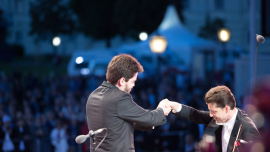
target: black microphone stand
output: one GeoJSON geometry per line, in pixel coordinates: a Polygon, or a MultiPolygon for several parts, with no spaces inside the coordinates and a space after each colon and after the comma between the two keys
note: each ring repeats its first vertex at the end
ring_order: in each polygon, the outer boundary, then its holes
{"type": "Polygon", "coordinates": [[[95,142],[95,134],[89,136],[92,137],[93,144],[97,144],[95,142]]]}
{"type": "MultiPolygon", "coordinates": [[[[95,134],[90,134],[90,136],[92,139],[92,144],[95,145],[96,144],[95,139],[95,134]]],[[[95,147],[94,149],[94,152],[96,151],[95,147]]]]}

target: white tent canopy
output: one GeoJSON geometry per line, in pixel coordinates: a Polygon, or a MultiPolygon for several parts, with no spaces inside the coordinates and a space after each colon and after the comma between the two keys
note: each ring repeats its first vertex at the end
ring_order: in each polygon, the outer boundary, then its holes
{"type": "MultiPolygon", "coordinates": [[[[216,47],[216,45],[214,42],[200,38],[190,32],[184,27],[179,18],[176,9],[173,5],[169,5],[167,8],[164,18],[162,22],[156,31],[156,32],[151,33],[149,37],[153,36],[158,34],[165,37],[167,39],[168,43],[167,50],[166,49],[165,54],[174,52],[175,53],[187,64],[189,64],[191,60],[192,49],[194,48],[201,49],[210,49],[216,47]]],[[[121,47],[121,50],[134,50],[136,54],[137,53],[149,54],[153,54],[150,49],[149,44],[149,38],[148,40],[139,42],[133,45],[126,45],[121,47]]]]}

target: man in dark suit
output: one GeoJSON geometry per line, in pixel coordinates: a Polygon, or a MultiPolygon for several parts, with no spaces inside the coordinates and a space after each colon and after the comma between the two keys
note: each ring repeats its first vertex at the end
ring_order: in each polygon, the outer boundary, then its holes
{"type": "MultiPolygon", "coordinates": [[[[161,125],[166,123],[166,116],[170,112],[171,108],[167,105],[169,101],[166,99],[161,101],[157,108],[152,111],[146,110],[137,105],[133,100],[130,94],[131,90],[135,85],[137,78],[138,72],[143,72],[143,68],[135,58],[127,54],[123,54],[114,57],[110,62],[108,66],[106,76],[107,82],[105,82],[90,94],[86,106],[87,120],[89,129],[94,131],[101,128],[107,128],[107,135],[103,143],[96,149],[98,144],[92,144],[93,142],[92,137],[90,140],[91,143],[90,150],[98,152],[135,152],[133,135],[134,133],[134,129],[149,131],[151,131],[153,126],[161,125]]],[[[105,130],[102,133],[95,135],[96,143],[100,143],[105,135],[105,130]]]]}
{"type": "MultiPolygon", "coordinates": [[[[236,108],[236,104],[234,96],[228,87],[224,86],[218,86],[211,89],[206,93],[205,97],[205,101],[208,107],[209,111],[200,111],[191,107],[180,104],[176,102],[171,102],[171,106],[176,116],[192,121],[192,122],[206,125],[205,132],[204,130],[204,135],[209,135],[214,137],[218,152],[232,152],[235,141],[237,137],[238,131],[241,124],[242,126],[242,132],[239,138],[246,141],[252,141],[258,138],[260,135],[255,125],[251,119],[240,109],[236,108]]],[[[241,145],[236,148],[241,149],[241,145]]]]}

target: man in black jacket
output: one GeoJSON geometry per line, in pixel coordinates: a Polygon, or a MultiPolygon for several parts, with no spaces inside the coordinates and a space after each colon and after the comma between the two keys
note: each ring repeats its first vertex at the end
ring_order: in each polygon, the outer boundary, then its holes
{"type": "Polygon", "coordinates": [[[96,149],[97,146],[105,135],[105,131],[99,134],[95,135],[96,141],[97,144],[92,144],[93,140],[90,138],[91,146],[90,145],[91,151],[102,152],[135,152],[133,135],[134,133],[134,129],[149,131],[151,131],[153,126],[161,125],[166,123],[166,116],[170,112],[171,108],[167,105],[169,101],[166,99],[161,101],[157,108],[152,111],[146,110],[137,105],[133,100],[130,94],[131,89],[135,86],[135,82],[137,79],[138,72],[143,72],[143,68],[135,58],[129,55],[123,54],[114,57],[108,65],[106,76],[107,82],[105,82],[90,94],[86,106],[87,120],[89,129],[94,131],[101,128],[107,128],[107,136],[102,144],[96,149]]]}
{"type": "MultiPolygon", "coordinates": [[[[192,121],[192,122],[206,125],[205,132],[204,130],[204,135],[209,135],[214,137],[218,152],[232,152],[233,148],[238,132],[240,125],[242,125],[242,132],[239,138],[248,142],[251,141],[256,140],[260,135],[255,125],[251,119],[240,109],[236,108],[236,104],[235,99],[232,93],[228,87],[224,86],[218,86],[211,89],[206,93],[205,97],[205,101],[208,107],[209,111],[200,111],[191,107],[180,104],[176,102],[171,102],[171,107],[176,116],[192,121]]],[[[237,149],[241,148],[241,146],[238,146],[237,149]]]]}

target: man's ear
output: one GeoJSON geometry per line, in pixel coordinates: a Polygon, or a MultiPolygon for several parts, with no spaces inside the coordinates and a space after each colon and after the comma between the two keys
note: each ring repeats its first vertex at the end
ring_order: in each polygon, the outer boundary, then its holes
{"type": "Polygon", "coordinates": [[[225,106],[226,113],[228,113],[230,109],[230,107],[229,106],[225,106]]]}
{"type": "Polygon", "coordinates": [[[120,86],[120,87],[124,85],[125,83],[125,78],[123,77],[119,79],[118,82],[118,86],[120,86]]]}

